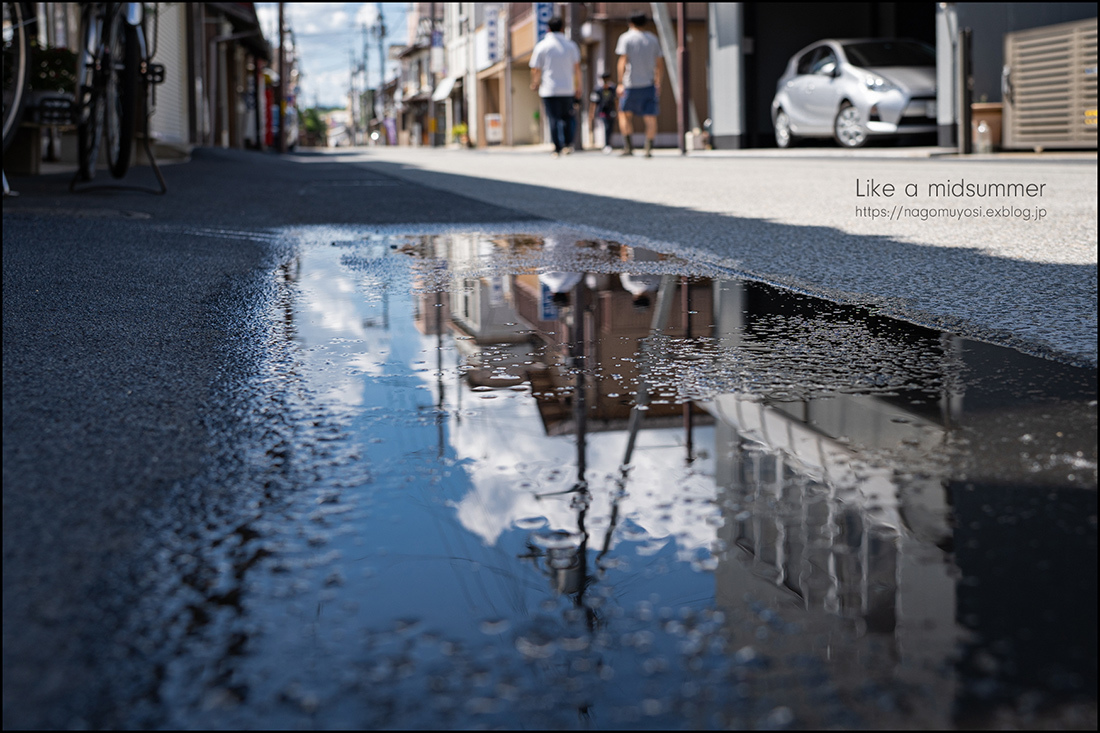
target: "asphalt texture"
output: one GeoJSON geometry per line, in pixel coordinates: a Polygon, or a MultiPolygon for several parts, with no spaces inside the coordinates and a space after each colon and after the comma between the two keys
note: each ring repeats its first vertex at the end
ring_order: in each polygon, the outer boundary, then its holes
{"type": "MultiPolygon", "coordinates": [[[[276,274],[290,253],[274,232],[283,227],[324,224],[390,228],[528,222],[534,227],[560,222],[655,248],[709,259],[739,272],[844,299],[877,304],[882,310],[1068,360],[1096,364],[1096,161],[1031,162],[705,157],[683,158],[663,152],[651,160],[624,160],[586,153],[555,160],[530,153],[404,150],[286,156],[202,149],[188,163],[164,167],[168,195],[105,188],[70,194],[66,172],[10,181],[21,196],[4,200],[3,213],[3,646],[4,728],[118,727],[120,706],[139,698],[163,670],[149,668],[147,646],[156,640],[129,634],[142,593],[155,585],[151,561],[165,516],[194,520],[174,505],[182,490],[208,467],[219,427],[237,419],[225,396],[249,369],[250,308],[269,297],[276,274]],[[1047,221],[888,222],[857,219],[852,191],[857,176],[928,182],[975,173],[987,180],[1032,179],[1050,184],[1052,214],[1047,221]]],[[[154,186],[149,168],[138,168],[124,183],[154,186]]]]}
{"type": "MultiPolygon", "coordinates": [[[[517,219],[516,212],[456,195],[433,192],[367,170],[299,155],[295,163],[271,155],[199,150],[189,163],[165,167],[168,195],[106,189],[69,194],[67,173],[11,180],[18,197],[5,198],[3,208],[3,719],[5,728],[113,727],[120,724],[119,707],[136,698],[158,673],[144,663],[147,639],[134,638],[131,615],[142,593],[152,585],[150,557],[165,516],[180,516],[173,497],[206,468],[219,425],[234,419],[218,396],[246,369],[250,306],[263,298],[287,252],[261,236],[268,228],[297,224],[363,224],[487,222],[517,219]],[[378,185],[332,185],[347,180],[378,185]]],[[[127,185],[154,186],[149,168],[139,168],[124,180],[127,185]]]]}

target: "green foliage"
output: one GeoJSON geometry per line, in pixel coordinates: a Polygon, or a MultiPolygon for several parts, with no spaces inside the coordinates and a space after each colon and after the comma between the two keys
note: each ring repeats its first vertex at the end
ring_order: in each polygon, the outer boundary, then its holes
{"type": "Polygon", "coordinates": [[[308,133],[313,134],[323,134],[326,130],[326,126],[319,109],[311,107],[301,112],[301,121],[303,129],[308,133]]]}

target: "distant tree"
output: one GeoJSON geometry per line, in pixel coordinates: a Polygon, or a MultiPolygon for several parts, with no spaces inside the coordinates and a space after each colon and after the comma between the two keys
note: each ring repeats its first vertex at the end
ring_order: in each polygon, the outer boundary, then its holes
{"type": "Polygon", "coordinates": [[[301,114],[301,123],[304,134],[304,145],[314,147],[323,147],[327,144],[326,139],[327,126],[322,116],[322,110],[315,107],[305,109],[301,114]]]}

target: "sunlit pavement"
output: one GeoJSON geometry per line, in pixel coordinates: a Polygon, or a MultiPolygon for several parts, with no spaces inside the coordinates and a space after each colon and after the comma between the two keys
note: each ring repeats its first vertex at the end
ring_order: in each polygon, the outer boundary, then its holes
{"type": "Polygon", "coordinates": [[[920,148],[915,158],[907,148],[874,148],[853,152],[819,148],[790,151],[705,152],[682,156],[675,150],[658,150],[652,159],[585,152],[554,159],[538,148],[479,150],[405,148],[359,148],[325,153],[416,183],[543,217],[615,233],[649,247],[717,262],[763,279],[840,299],[870,301],[894,315],[1078,360],[1096,363],[1097,166],[1095,153],[1008,154],[965,159],[929,155],[938,149],[920,148]],[[929,187],[957,183],[1034,185],[1035,196],[940,195],[929,187]]]}

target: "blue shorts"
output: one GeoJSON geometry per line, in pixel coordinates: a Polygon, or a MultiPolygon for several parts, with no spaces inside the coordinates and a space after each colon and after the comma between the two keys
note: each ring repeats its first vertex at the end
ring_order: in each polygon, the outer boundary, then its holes
{"type": "Polygon", "coordinates": [[[646,87],[632,88],[626,88],[620,102],[621,111],[648,116],[657,116],[659,109],[655,86],[651,85],[646,87]]]}

